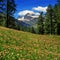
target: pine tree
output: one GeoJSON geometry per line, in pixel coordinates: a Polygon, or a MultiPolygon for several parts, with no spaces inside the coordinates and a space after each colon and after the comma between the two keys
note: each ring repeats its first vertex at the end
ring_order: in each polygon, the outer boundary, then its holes
{"type": "Polygon", "coordinates": [[[4,13],[3,12],[4,1],[2,0],[0,0],[0,13],[4,13]]]}
{"type": "Polygon", "coordinates": [[[55,11],[54,7],[53,9],[51,5],[49,5],[47,10],[45,23],[45,33],[48,34],[57,34],[57,19],[55,11]]]}
{"type": "Polygon", "coordinates": [[[0,0],[0,24],[1,26],[5,26],[6,18],[6,0],[0,0]]]}
{"type": "Polygon", "coordinates": [[[57,2],[57,11],[56,9],[57,13],[56,12],[57,19],[57,23],[58,21],[57,26],[57,32],[60,36],[60,0],[57,0],[58,4],[57,2]]]}
{"type": "Polygon", "coordinates": [[[38,30],[38,34],[44,34],[44,28],[43,19],[44,21],[43,16],[43,12],[41,12],[39,18],[38,19],[37,26],[38,30]]]}
{"type": "Polygon", "coordinates": [[[53,29],[52,31],[53,25],[52,19],[53,15],[53,10],[50,4],[47,9],[46,17],[45,26],[45,33],[48,34],[53,34],[53,29]]]}
{"type": "MultiPolygon", "coordinates": [[[[10,27],[11,28],[13,24],[11,24],[16,22],[12,19],[12,17],[16,10],[16,5],[14,0],[7,0],[7,18],[6,23],[6,27],[10,27]]],[[[13,27],[14,29],[14,26],[13,27]]]]}
{"type": "Polygon", "coordinates": [[[57,4],[55,4],[54,9],[55,14],[55,18],[57,22],[57,30],[56,28],[57,34],[60,34],[60,0],[57,0],[57,4]]]}
{"type": "Polygon", "coordinates": [[[31,33],[36,33],[33,26],[32,28],[31,26],[31,33]]]}

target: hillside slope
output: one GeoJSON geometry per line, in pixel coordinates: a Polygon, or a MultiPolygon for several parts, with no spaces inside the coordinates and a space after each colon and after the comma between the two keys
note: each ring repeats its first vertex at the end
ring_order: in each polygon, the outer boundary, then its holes
{"type": "Polygon", "coordinates": [[[2,27],[0,27],[0,60],[60,60],[60,36],[55,36],[57,35],[53,36],[55,35],[39,35],[26,32],[20,31],[15,30],[2,27]]]}

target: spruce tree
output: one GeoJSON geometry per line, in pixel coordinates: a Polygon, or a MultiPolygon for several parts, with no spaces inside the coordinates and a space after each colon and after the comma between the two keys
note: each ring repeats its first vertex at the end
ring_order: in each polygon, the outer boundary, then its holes
{"type": "Polygon", "coordinates": [[[6,18],[6,0],[0,0],[0,24],[1,26],[5,26],[6,18]]]}
{"type": "Polygon", "coordinates": [[[57,0],[57,4],[55,4],[54,8],[55,18],[57,22],[57,30],[56,28],[57,34],[60,34],[60,0],[57,0]]]}
{"type": "Polygon", "coordinates": [[[56,9],[57,13],[56,12],[57,19],[57,23],[58,21],[57,26],[57,34],[59,34],[60,36],[60,0],[57,0],[58,4],[57,2],[57,11],[56,9]]]}
{"type": "Polygon", "coordinates": [[[49,5],[47,10],[45,23],[45,34],[57,34],[57,19],[55,11],[55,10],[56,9],[51,7],[53,6],[49,5]]]}
{"type": "Polygon", "coordinates": [[[7,18],[6,23],[6,27],[8,27],[12,28],[10,27],[15,28],[11,26],[13,26],[12,22],[13,23],[15,24],[15,20],[12,18],[14,13],[15,13],[16,9],[16,5],[14,0],[7,0],[7,18]]]}
{"type": "Polygon", "coordinates": [[[37,26],[38,30],[38,34],[44,34],[44,28],[43,19],[44,21],[43,16],[43,12],[41,12],[39,18],[38,19],[37,26]]]}
{"type": "Polygon", "coordinates": [[[54,16],[54,12],[51,5],[49,5],[47,9],[46,17],[45,24],[45,33],[48,34],[53,34],[54,32],[54,21],[55,23],[54,16]]]}
{"type": "Polygon", "coordinates": [[[31,33],[36,33],[33,26],[32,28],[31,26],[31,33]]]}

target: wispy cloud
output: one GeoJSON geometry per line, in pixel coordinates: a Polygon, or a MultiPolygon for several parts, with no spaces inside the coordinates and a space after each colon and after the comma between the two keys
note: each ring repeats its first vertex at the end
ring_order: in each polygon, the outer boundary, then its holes
{"type": "Polygon", "coordinates": [[[24,16],[28,13],[33,14],[39,16],[40,14],[40,13],[29,10],[22,10],[24,11],[20,11],[18,14],[18,15],[23,16],[24,16]]]}
{"type": "Polygon", "coordinates": [[[24,16],[28,13],[33,14],[39,16],[41,14],[39,12],[42,11],[42,12],[46,12],[47,7],[37,6],[39,7],[33,7],[31,12],[31,10],[24,10],[19,12],[18,15],[23,16],[24,16]],[[34,12],[34,10],[38,11],[38,12],[34,12]]]}
{"type": "Polygon", "coordinates": [[[37,12],[34,14],[38,16],[41,14],[37,12]]]}
{"type": "Polygon", "coordinates": [[[27,13],[34,14],[34,12],[29,10],[25,10],[21,11],[17,14],[23,16],[27,14],[27,13]]]}
{"type": "Polygon", "coordinates": [[[31,9],[38,11],[46,12],[47,7],[37,6],[39,7],[34,7],[31,9]]]}

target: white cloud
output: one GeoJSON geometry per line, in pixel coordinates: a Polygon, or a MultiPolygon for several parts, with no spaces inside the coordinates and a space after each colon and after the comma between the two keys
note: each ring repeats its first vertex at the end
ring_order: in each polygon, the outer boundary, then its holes
{"type": "Polygon", "coordinates": [[[28,13],[33,14],[39,16],[40,14],[41,13],[31,11],[29,10],[22,10],[24,11],[20,11],[18,14],[18,15],[23,16],[24,16],[28,13]]]}
{"type": "Polygon", "coordinates": [[[46,12],[47,7],[43,7],[39,6],[38,7],[34,7],[31,9],[38,11],[46,12]]]}
{"type": "Polygon", "coordinates": [[[39,13],[33,13],[38,16],[41,14],[39,13]]]}
{"type": "Polygon", "coordinates": [[[34,12],[29,10],[23,10],[25,11],[21,11],[17,14],[23,16],[27,14],[27,13],[34,14],[34,12]]]}

